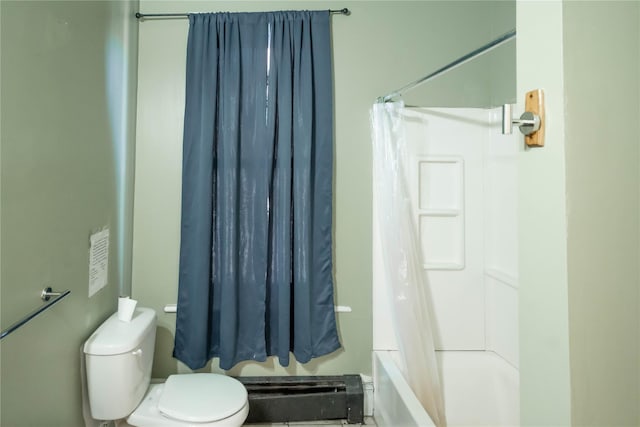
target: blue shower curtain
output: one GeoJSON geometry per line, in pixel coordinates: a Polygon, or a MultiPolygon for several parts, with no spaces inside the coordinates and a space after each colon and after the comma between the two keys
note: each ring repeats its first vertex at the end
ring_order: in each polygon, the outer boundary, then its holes
{"type": "Polygon", "coordinates": [[[202,368],[212,357],[219,357],[222,370],[245,360],[263,361],[275,354],[283,366],[288,366],[290,350],[303,363],[339,348],[334,312],[332,266],[333,112],[329,12],[286,12],[191,14],[188,40],[183,161],[181,240],[178,303],[174,356],[193,369],[202,368]]]}

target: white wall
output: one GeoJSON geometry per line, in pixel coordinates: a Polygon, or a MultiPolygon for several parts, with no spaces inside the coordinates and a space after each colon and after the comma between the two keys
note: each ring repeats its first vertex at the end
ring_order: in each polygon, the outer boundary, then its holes
{"type": "Polygon", "coordinates": [[[518,104],[524,106],[524,94],[530,90],[540,88],[545,91],[546,107],[546,147],[537,149],[521,149],[518,161],[518,216],[520,299],[519,315],[521,414],[521,425],[571,425],[570,398],[567,252],[566,236],[567,232],[566,211],[564,101],[562,26],[562,3],[558,1],[544,2],[518,0],[517,5],[517,86],[518,104]]]}

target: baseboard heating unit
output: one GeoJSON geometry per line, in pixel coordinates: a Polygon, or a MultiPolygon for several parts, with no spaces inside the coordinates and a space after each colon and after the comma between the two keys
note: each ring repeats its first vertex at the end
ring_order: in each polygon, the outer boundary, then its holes
{"type": "Polygon", "coordinates": [[[363,423],[364,398],[362,382],[360,375],[343,375],[341,376],[287,376],[265,377],[238,377],[248,390],[249,400],[249,412],[246,423],[258,423],[344,419],[349,423],[363,423]]]}

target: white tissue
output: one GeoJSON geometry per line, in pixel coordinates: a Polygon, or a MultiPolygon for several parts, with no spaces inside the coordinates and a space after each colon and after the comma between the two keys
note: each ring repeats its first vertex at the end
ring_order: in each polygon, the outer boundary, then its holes
{"type": "Polygon", "coordinates": [[[130,322],[132,319],[136,305],[137,305],[137,300],[132,299],[128,297],[119,297],[118,302],[118,320],[125,322],[130,322]]]}

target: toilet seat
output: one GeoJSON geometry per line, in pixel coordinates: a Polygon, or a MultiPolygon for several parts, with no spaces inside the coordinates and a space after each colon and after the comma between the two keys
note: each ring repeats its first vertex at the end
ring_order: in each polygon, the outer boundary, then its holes
{"type": "Polygon", "coordinates": [[[247,391],[241,383],[233,378],[224,375],[202,373],[196,374],[172,375],[168,378],[158,404],[159,411],[168,417],[179,420],[197,423],[204,423],[224,419],[238,412],[247,401],[247,391]]]}
{"type": "MultiPolygon", "coordinates": [[[[188,416],[180,415],[169,408],[163,406],[164,410],[174,414],[174,416],[160,410],[160,402],[163,397],[168,401],[169,397],[165,397],[165,389],[167,384],[172,384],[175,380],[168,381],[174,376],[170,376],[166,383],[151,384],[141,403],[127,419],[127,423],[133,426],[144,427],[185,427],[189,426],[208,427],[240,427],[246,419],[249,411],[248,395],[241,382],[227,376],[228,380],[222,388],[214,394],[225,394],[230,390],[237,389],[237,385],[243,388],[244,394],[240,391],[228,393],[238,397],[228,409],[215,412],[211,411],[204,418],[216,417],[217,418],[202,422],[187,420],[188,416]],[[232,413],[225,418],[219,418],[221,414],[232,413]],[[235,407],[235,414],[230,408],[235,407]],[[244,395],[244,400],[240,397],[244,395]]],[[[183,393],[189,396],[195,396],[193,390],[183,388],[181,379],[170,388],[169,396],[174,393],[183,393]]],[[[224,377],[223,375],[213,374],[181,374],[174,377],[189,377],[197,375],[224,377]]],[[[197,397],[196,401],[201,401],[201,397],[197,397]]]]}

